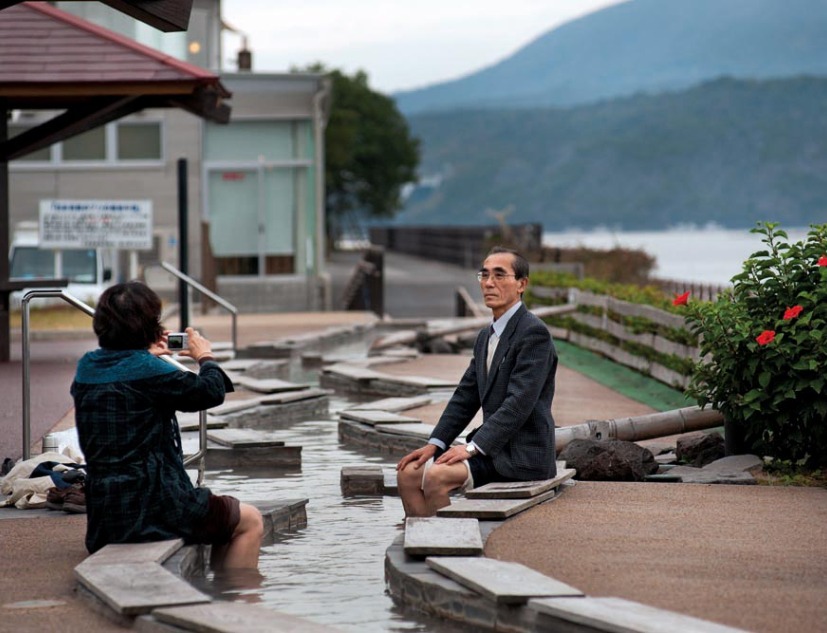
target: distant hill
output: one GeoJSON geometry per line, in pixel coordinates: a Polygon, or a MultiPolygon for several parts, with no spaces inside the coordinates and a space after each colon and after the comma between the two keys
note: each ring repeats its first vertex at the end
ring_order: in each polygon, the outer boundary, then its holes
{"type": "Polygon", "coordinates": [[[823,0],[630,0],[578,19],[551,30],[501,62],[460,79],[394,95],[401,112],[408,114],[464,108],[490,108],[572,106],[641,93],[654,94],[685,89],[722,76],[758,79],[827,74],[827,2],[823,0]]]}
{"type": "Polygon", "coordinates": [[[803,77],[762,82],[719,79],[683,92],[654,96],[637,96],[593,105],[564,109],[484,110],[425,114],[409,117],[413,133],[421,138],[423,150],[422,174],[436,175],[433,188],[419,188],[397,220],[401,224],[491,224],[492,218],[487,209],[500,210],[514,204],[509,223],[541,222],[547,230],[603,225],[626,228],[665,228],[683,223],[715,223],[732,228],[752,227],[759,220],[780,221],[786,227],[827,221],[827,79],[803,77]]]}

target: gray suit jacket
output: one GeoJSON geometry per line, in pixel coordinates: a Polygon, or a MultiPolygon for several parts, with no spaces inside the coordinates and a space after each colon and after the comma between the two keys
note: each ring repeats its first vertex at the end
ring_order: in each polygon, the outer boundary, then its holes
{"type": "Polygon", "coordinates": [[[482,329],[476,339],[473,357],[459,384],[431,435],[450,446],[481,407],[483,412],[483,424],[471,433],[474,441],[484,453],[492,458],[496,470],[505,477],[516,480],[534,480],[552,478],[556,473],[554,424],[550,409],[554,393],[557,356],[551,336],[545,323],[522,306],[510,319],[501,337],[492,360],[490,376],[486,369],[489,328],[482,329]]]}

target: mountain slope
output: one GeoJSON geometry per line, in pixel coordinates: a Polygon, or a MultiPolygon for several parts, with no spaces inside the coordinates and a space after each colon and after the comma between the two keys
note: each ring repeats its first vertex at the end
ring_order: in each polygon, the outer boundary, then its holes
{"type": "Polygon", "coordinates": [[[643,92],[651,94],[684,89],[721,76],[762,79],[809,75],[827,75],[827,3],[822,0],[630,0],[578,19],[551,30],[498,64],[457,80],[394,95],[401,112],[408,114],[468,107],[528,107],[584,104],[643,92]]]}
{"type": "Polygon", "coordinates": [[[508,222],[541,222],[547,230],[604,225],[626,228],[665,228],[679,224],[715,222],[726,227],[749,227],[759,220],[781,221],[785,226],[802,226],[827,219],[827,78],[801,78],[761,82],[722,79],[679,93],[656,96],[639,96],[578,108],[430,113],[409,118],[413,133],[423,141],[422,174],[440,174],[442,184],[428,191],[420,190],[396,221],[401,224],[481,224],[493,221],[487,210],[515,206],[508,222]]]}

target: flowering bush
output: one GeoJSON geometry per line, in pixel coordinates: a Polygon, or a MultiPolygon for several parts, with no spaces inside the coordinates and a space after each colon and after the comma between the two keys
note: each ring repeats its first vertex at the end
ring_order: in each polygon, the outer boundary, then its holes
{"type": "Polygon", "coordinates": [[[727,433],[732,432],[743,440],[742,447],[758,454],[815,468],[827,464],[827,307],[827,224],[810,227],[806,240],[790,244],[786,233],[773,223],[761,223],[751,232],[761,234],[766,248],[746,259],[741,273],[732,278],[733,288],[713,303],[687,301],[685,308],[689,328],[701,337],[701,361],[697,364],[687,393],[702,406],[709,404],[722,413],[727,421],[727,433]]]}

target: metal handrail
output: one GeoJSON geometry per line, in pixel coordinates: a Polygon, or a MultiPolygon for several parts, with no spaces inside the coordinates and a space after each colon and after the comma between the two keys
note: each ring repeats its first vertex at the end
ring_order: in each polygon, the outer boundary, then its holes
{"type": "Polygon", "coordinates": [[[232,320],[232,346],[234,355],[238,350],[237,331],[237,322],[238,310],[235,306],[204,286],[199,282],[166,262],[162,262],[148,264],[144,268],[159,266],[168,272],[197,290],[211,299],[223,308],[230,312],[232,320]]]}
{"type": "MultiPolygon", "coordinates": [[[[62,288],[33,289],[25,293],[21,301],[22,313],[22,377],[23,419],[22,423],[23,445],[23,459],[28,460],[31,456],[31,405],[30,382],[30,342],[29,338],[30,320],[29,303],[31,299],[40,298],[59,298],[84,312],[91,317],[95,312],[93,308],[78,299],[62,288]]],[[[197,486],[202,485],[205,469],[205,459],[207,448],[207,411],[202,409],[199,413],[199,450],[194,454],[183,459],[184,466],[198,460],[198,469],[197,486]]],[[[170,356],[162,355],[161,359],[182,371],[192,372],[192,370],[170,356]]]]}

